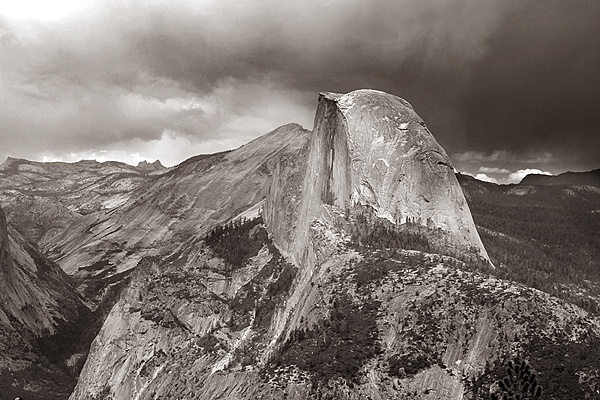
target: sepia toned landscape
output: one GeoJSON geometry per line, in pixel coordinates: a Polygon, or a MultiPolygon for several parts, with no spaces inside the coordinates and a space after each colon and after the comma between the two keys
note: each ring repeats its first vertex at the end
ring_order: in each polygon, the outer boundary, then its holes
{"type": "Polygon", "coordinates": [[[530,1],[404,1],[396,2],[200,2],[93,2],[0,6],[0,288],[0,400],[310,399],[385,400],[600,399],[600,163],[597,68],[600,54],[589,42],[598,32],[596,4],[530,1]]]}

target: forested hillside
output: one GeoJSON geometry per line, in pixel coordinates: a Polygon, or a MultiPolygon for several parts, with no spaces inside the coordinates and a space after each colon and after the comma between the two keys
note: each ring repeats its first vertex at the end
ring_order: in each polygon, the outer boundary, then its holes
{"type": "Polygon", "coordinates": [[[471,177],[458,174],[459,179],[483,242],[501,277],[518,281],[570,301],[595,314],[600,313],[600,190],[597,186],[549,186],[499,185],[478,181],[471,177]]]}

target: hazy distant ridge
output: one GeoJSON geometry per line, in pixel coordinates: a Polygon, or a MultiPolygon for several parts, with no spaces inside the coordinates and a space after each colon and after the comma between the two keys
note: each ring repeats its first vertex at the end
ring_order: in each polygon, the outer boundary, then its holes
{"type": "Polygon", "coordinates": [[[530,174],[523,178],[520,183],[522,185],[545,186],[570,185],[585,185],[600,186],[600,169],[590,170],[592,171],[580,172],[567,172],[554,176],[550,175],[530,174]]]}

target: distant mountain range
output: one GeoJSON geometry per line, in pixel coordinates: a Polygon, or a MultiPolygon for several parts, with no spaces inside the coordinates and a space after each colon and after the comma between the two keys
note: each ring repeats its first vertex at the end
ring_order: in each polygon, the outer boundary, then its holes
{"type": "Polygon", "coordinates": [[[576,185],[585,185],[600,186],[600,169],[596,169],[591,171],[581,172],[567,172],[554,176],[549,175],[531,174],[528,175],[523,178],[520,183],[522,185],[545,186],[576,185]]]}
{"type": "Polygon", "coordinates": [[[141,163],[136,167],[124,163],[111,161],[101,163],[90,159],[73,163],[56,162],[48,163],[36,162],[8,157],[4,163],[0,165],[0,204],[4,205],[9,217],[25,237],[34,242],[42,244],[47,233],[51,236],[69,226],[83,216],[98,211],[111,209],[127,202],[132,192],[153,177],[167,171],[158,160],[152,164],[141,163]]]}

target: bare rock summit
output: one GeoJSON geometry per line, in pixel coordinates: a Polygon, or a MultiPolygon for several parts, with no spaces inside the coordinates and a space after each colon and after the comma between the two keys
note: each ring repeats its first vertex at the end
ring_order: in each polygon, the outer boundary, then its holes
{"type": "Polygon", "coordinates": [[[149,163],[148,161],[144,160],[139,162],[136,167],[139,170],[149,172],[156,171],[160,171],[166,169],[159,160],[153,161],[155,162],[149,163]]]}
{"type": "Polygon", "coordinates": [[[488,256],[476,230],[471,214],[447,154],[438,143],[409,103],[399,97],[375,90],[358,90],[346,94],[320,93],[310,150],[305,163],[304,181],[301,190],[296,182],[290,183],[289,173],[276,176],[266,206],[267,222],[275,233],[275,240],[298,259],[307,256],[309,222],[318,216],[322,204],[347,209],[359,206],[371,208],[377,217],[386,219],[395,224],[414,222],[443,232],[451,245],[460,250],[468,250],[487,260],[488,256]],[[276,210],[285,196],[302,199],[294,212],[276,210]],[[295,232],[284,232],[277,228],[295,226],[295,232]],[[292,220],[277,220],[278,216],[292,220]]]}

